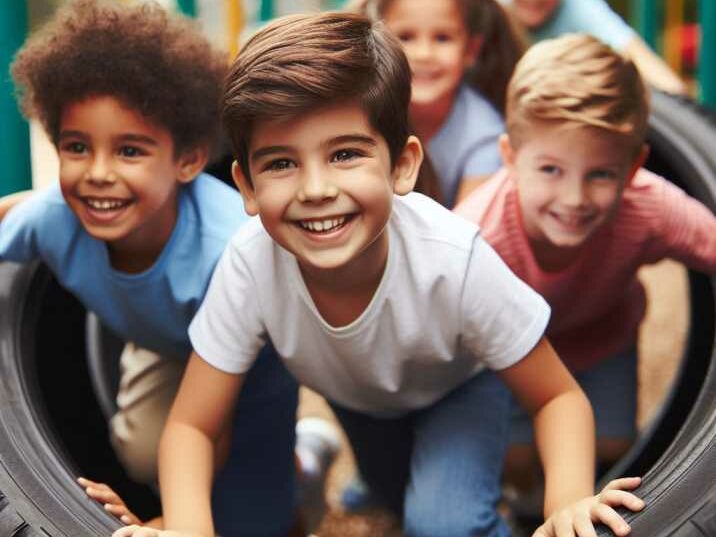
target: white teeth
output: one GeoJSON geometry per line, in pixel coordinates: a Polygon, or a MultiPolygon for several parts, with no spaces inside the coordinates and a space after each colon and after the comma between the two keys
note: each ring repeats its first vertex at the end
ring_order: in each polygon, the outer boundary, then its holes
{"type": "Polygon", "coordinates": [[[337,218],[321,220],[305,220],[299,222],[302,227],[310,231],[321,232],[330,231],[344,224],[346,219],[345,215],[337,218]]]}
{"type": "Polygon", "coordinates": [[[114,210],[119,208],[125,205],[127,201],[117,200],[104,199],[90,198],[85,198],[86,203],[92,208],[98,210],[114,210]]]}

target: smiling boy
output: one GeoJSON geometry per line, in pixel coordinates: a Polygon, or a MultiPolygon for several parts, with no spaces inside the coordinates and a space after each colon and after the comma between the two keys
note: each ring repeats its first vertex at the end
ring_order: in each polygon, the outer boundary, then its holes
{"type": "Polygon", "coordinates": [[[216,269],[205,301],[189,328],[194,350],[160,444],[160,483],[168,532],[129,527],[115,532],[115,536],[214,535],[208,503],[214,446],[263,340],[269,336],[290,372],[326,397],[347,433],[361,471],[372,490],[403,519],[406,536],[508,535],[497,513],[501,464],[507,440],[509,404],[500,376],[534,414],[547,477],[546,522],[539,535],[570,536],[602,520],[623,536],[629,529],[611,505],[641,509],[642,501],[622,489],[637,486],[638,479],[618,481],[593,497],[593,423],[586,399],[542,335],[550,313],[543,300],[513,275],[480,236],[478,229],[426,197],[411,192],[423,156],[419,141],[408,130],[407,112],[410,99],[410,69],[398,41],[380,24],[357,15],[331,13],[288,17],[272,22],[251,39],[235,60],[226,82],[223,116],[236,156],[233,172],[250,214],[260,216],[236,233],[216,269]],[[208,394],[198,402],[190,394],[199,392],[208,394]]]}
{"type": "MultiPolygon", "coordinates": [[[[158,439],[190,352],[187,328],[202,299],[215,265],[230,236],[247,221],[238,193],[202,171],[218,135],[221,86],[227,61],[188,20],[172,16],[155,4],[131,5],[93,0],[75,0],[62,7],[50,22],[27,40],[11,66],[24,112],[41,122],[59,154],[59,181],[39,192],[5,199],[4,207],[13,205],[0,222],[0,259],[23,262],[42,260],[58,280],[127,344],[120,359],[121,374],[116,413],[108,423],[113,447],[128,473],[138,482],[155,483],[158,439]]],[[[228,459],[219,476],[212,505],[220,528],[228,536],[238,531],[256,535],[283,535],[294,521],[294,432],[297,386],[269,346],[250,381],[242,409],[224,429],[218,459],[228,459]]],[[[123,522],[137,522],[123,503],[86,480],[81,484],[123,522]]]]}
{"type": "MultiPolygon", "coordinates": [[[[556,350],[582,386],[595,410],[598,460],[607,468],[626,452],[636,438],[637,386],[637,333],[646,310],[645,291],[636,274],[640,267],[671,257],[696,270],[716,274],[716,219],[709,209],[667,181],[641,168],[649,152],[645,141],[649,111],[649,94],[634,64],[592,36],[573,34],[535,44],[518,64],[508,89],[507,132],[500,141],[505,167],[454,210],[482,227],[483,235],[516,274],[546,298],[554,313],[546,331],[556,350]]],[[[515,405],[509,473],[527,486],[535,466],[534,441],[529,416],[515,405]]]]}

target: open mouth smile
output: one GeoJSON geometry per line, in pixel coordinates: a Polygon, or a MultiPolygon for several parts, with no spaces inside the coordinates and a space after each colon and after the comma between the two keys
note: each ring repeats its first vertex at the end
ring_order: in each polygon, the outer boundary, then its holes
{"type": "Polygon", "coordinates": [[[301,220],[297,221],[297,224],[303,229],[312,233],[323,234],[331,233],[339,230],[344,227],[346,223],[352,219],[354,215],[344,215],[340,216],[319,219],[301,220]]]}
{"type": "Polygon", "coordinates": [[[109,212],[118,210],[123,208],[130,204],[131,200],[123,200],[112,198],[103,198],[85,197],[81,199],[88,207],[94,211],[109,212]]]}

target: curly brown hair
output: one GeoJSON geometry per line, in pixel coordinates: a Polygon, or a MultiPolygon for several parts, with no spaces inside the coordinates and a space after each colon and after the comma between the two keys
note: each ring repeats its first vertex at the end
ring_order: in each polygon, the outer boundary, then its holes
{"type": "Polygon", "coordinates": [[[215,50],[190,20],[169,14],[158,4],[129,5],[101,0],[74,0],[59,10],[53,20],[29,38],[14,59],[11,69],[21,107],[26,116],[38,118],[57,146],[62,112],[68,104],[93,96],[110,95],[139,112],[150,121],[167,129],[173,136],[175,155],[203,143],[214,144],[220,129],[219,112],[223,81],[228,66],[226,55],[215,50]]]}

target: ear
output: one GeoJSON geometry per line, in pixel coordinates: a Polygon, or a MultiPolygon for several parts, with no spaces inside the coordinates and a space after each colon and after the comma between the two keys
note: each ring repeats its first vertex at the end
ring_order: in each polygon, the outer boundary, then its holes
{"type": "Polygon", "coordinates": [[[391,173],[393,180],[393,191],[399,195],[404,195],[409,193],[415,185],[423,158],[423,152],[421,144],[416,136],[411,135],[408,138],[404,147],[395,164],[391,173]]]}
{"type": "Polygon", "coordinates": [[[504,166],[510,169],[514,167],[515,163],[516,156],[516,152],[507,133],[503,133],[500,137],[498,142],[500,154],[503,162],[504,166]]]}
{"type": "Polygon", "coordinates": [[[190,182],[195,179],[198,174],[202,171],[208,162],[209,148],[207,144],[201,144],[191,149],[187,150],[180,154],[177,160],[177,180],[181,183],[185,184],[190,182]]]}
{"type": "Polygon", "coordinates": [[[232,176],[235,183],[238,188],[243,199],[245,212],[251,216],[256,216],[258,213],[258,206],[254,189],[250,179],[247,178],[242,171],[238,163],[234,160],[232,164],[232,176]]]}
{"type": "Polygon", "coordinates": [[[465,68],[471,68],[475,66],[478,57],[484,42],[484,39],[482,35],[474,35],[469,37],[465,54],[465,68]]]}
{"type": "Polygon", "coordinates": [[[629,184],[632,180],[636,174],[646,161],[650,152],[650,146],[647,144],[643,144],[639,150],[637,155],[631,167],[628,175],[625,181],[625,186],[629,184]]]}

